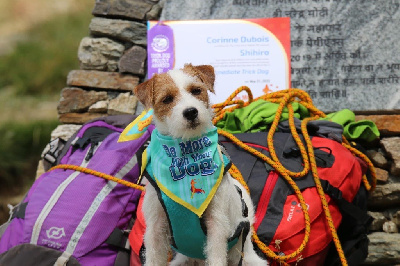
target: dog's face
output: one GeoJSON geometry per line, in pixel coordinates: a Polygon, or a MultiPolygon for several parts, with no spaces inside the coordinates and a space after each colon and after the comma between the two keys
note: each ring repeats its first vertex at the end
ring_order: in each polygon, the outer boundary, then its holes
{"type": "Polygon", "coordinates": [[[154,108],[155,123],[158,129],[162,134],[171,136],[175,138],[182,138],[186,139],[198,136],[207,131],[212,125],[212,110],[209,102],[208,91],[214,92],[213,88],[215,79],[214,68],[208,65],[194,66],[190,64],[186,64],[183,69],[179,69],[171,70],[166,73],[154,75],[151,79],[137,86],[134,91],[140,102],[144,104],[146,108],[154,108]]]}

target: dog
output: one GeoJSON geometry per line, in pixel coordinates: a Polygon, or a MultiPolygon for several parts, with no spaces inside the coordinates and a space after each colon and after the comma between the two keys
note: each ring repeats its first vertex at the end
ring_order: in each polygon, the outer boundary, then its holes
{"type": "Polygon", "coordinates": [[[144,237],[145,251],[145,265],[167,265],[168,257],[172,248],[176,251],[176,255],[169,265],[258,265],[268,265],[266,261],[260,258],[254,251],[251,240],[251,227],[254,222],[254,208],[250,197],[242,185],[227,172],[229,161],[223,150],[218,144],[217,130],[212,123],[213,112],[209,100],[208,92],[214,93],[215,74],[213,66],[185,64],[182,69],[174,69],[162,74],[156,74],[150,79],[135,87],[134,92],[140,102],[147,108],[153,108],[155,128],[152,134],[147,154],[150,162],[146,169],[146,176],[150,184],[146,186],[146,191],[143,202],[143,213],[146,223],[146,229],[144,237]],[[184,195],[178,197],[178,191],[184,195]],[[196,203],[190,202],[197,199],[196,203]]]}

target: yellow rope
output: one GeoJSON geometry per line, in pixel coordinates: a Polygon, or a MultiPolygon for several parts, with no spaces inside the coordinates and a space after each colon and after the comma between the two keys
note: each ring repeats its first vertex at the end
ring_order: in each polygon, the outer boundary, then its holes
{"type": "Polygon", "coordinates": [[[107,174],[96,171],[91,169],[78,166],[74,165],[65,164],[61,164],[51,168],[49,171],[51,171],[57,169],[61,169],[78,171],[84,173],[103,178],[104,179],[116,182],[117,183],[136,189],[143,191],[146,189],[143,186],[124,180],[115,177],[107,174]]]}
{"type": "MultiPolygon", "coordinates": [[[[249,88],[244,86],[237,89],[225,102],[213,106],[216,114],[213,123],[215,124],[224,117],[225,113],[233,111],[238,108],[244,107],[256,100],[261,99],[279,104],[275,117],[267,136],[267,140],[269,151],[271,158],[268,157],[242,142],[230,133],[218,129],[218,133],[230,139],[238,146],[271,165],[288,183],[292,188],[296,195],[299,201],[304,214],[305,226],[305,231],[304,238],[298,249],[290,254],[282,256],[277,255],[259,239],[253,227],[253,240],[263,252],[270,258],[282,264],[287,265],[286,261],[290,260],[297,257],[297,262],[302,256],[300,254],[304,249],[309,240],[310,230],[310,220],[306,204],[300,190],[292,178],[299,178],[304,176],[311,170],[322,205],[334,243],[340,258],[342,265],[348,265],[331,216],[328,204],[319,178],[311,139],[307,131],[307,122],[326,116],[323,112],[317,109],[313,104],[310,96],[304,91],[297,89],[290,89],[266,94],[254,100],[249,88]],[[289,126],[294,139],[300,151],[304,166],[303,170],[299,172],[293,172],[285,168],[279,160],[276,154],[273,143],[273,137],[275,133],[283,111],[285,107],[289,110],[289,126]],[[292,103],[297,102],[307,108],[310,113],[310,117],[303,120],[301,124],[301,131],[306,144],[306,148],[296,130],[294,122],[294,113],[292,103]],[[248,102],[238,101],[232,101],[242,91],[248,92],[248,102]],[[231,107],[224,109],[227,105],[231,107]]],[[[353,154],[366,162],[372,174],[372,186],[364,175],[363,182],[368,191],[375,188],[376,178],[374,166],[366,156],[350,145],[343,135],[343,146],[350,150],[353,154]]],[[[238,169],[234,167],[230,171],[231,175],[242,183],[247,190],[249,190],[238,169]]]]}
{"type": "Polygon", "coordinates": [[[308,151],[310,157],[311,169],[319,196],[321,200],[322,205],[328,224],[330,230],[332,235],[335,246],[340,258],[342,265],[348,265],[346,258],[339,239],[329,208],[328,203],[326,199],[325,194],[320,181],[317,170],[317,166],[314,154],[314,149],[311,142],[311,138],[309,136],[306,128],[308,121],[315,120],[319,118],[318,116],[313,118],[305,118],[302,122],[301,129],[303,134],[306,141],[308,151]]]}
{"type": "Polygon", "coordinates": [[[212,108],[213,108],[215,112],[215,116],[213,122],[214,124],[218,121],[222,119],[226,112],[230,112],[239,107],[244,107],[251,103],[253,100],[253,96],[251,90],[246,86],[242,86],[235,90],[227,99],[227,100],[222,103],[213,105],[212,108]],[[246,103],[241,100],[233,100],[238,94],[243,91],[247,92],[248,98],[249,99],[246,103]],[[226,109],[224,109],[228,106],[232,106],[230,105],[234,105],[233,107],[226,109]]]}
{"type": "MultiPolygon", "coordinates": [[[[250,195],[250,191],[239,170],[236,166],[232,163],[231,167],[229,171],[232,177],[236,179],[246,190],[250,195]]],[[[223,131],[223,133],[227,133],[225,132],[223,131]]]]}
{"type": "Polygon", "coordinates": [[[291,91],[284,95],[282,100],[276,113],[275,118],[268,133],[267,140],[269,151],[271,156],[274,161],[284,168],[280,162],[276,154],[273,144],[273,137],[275,133],[281,117],[282,111],[283,113],[283,108],[287,106],[289,111],[289,123],[292,134],[295,141],[300,150],[302,157],[304,165],[304,169],[300,172],[296,173],[292,172],[285,168],[285,170],[289,175],[289,176],[297,178],[305,176],[309,171],[309,164],[308,155],[303,145],[295,127],[294,122],[294,112],[292,106],[288,102],[295,94],[291,91]]]}

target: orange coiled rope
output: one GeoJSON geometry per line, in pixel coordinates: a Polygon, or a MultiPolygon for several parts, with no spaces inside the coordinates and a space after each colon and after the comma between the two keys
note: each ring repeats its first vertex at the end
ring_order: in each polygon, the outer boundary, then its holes
{"type": "MultiPolygon", "coordinates": [[[[327,221],[342,265],[348,265],[331,216],[326,198],[318,176],[317,168],[310,136],[307,131],[307,123],[325,116],[325,114],[314,106],[310,97],[306,92],[298,89],[290,89],[263,95],[255,100],[261,99],[279,104],[275,117],[267,136],[267,142],[271,158],[261,153],[245,144],[231,134],[222,130],[218,130],[218,133],[232,140],[236,145],[253,154],[273,167],[288,183],[292,188],[299,200],[304,215],[305,225],[305,233],[304,238],[298,249],[290,254],[282,256],[276,254],[258,238],[253,228],[253,240],[264,253],[270,258],[280,263],[287,264],[286,262],[294,258],[301,258],[300,254],[304,249],[309,239],[310,231],[310,220],[307,208],[303,197],[300,190],[293,179],[303,177],[311,170],[327,221]],[[299,172],[293,172],[285,168],[279,160],[276,154],[273,144],[273,137],[275,133],[283,111],[286,106],[289,112],[289,123],[291,132],[296,143],[300,150],[304,166],[303,170],[299,172]],[[303,120],[301,126],[301,130],[307,146],[305,148],[296,129],[294,123],[294,112],[291,103],[296,101],[307,108],[310,113],[310,117],[303,120]]],[[[213,106],[216,114],[213,123],[215,124],[224,117],[225,113],[230,112],[238,108],[245,107],[254,101],[250,90],[247,86],[242,86],[235,91],[225,102],[213,106]],[[233,99],[242,91],[247,92],[249,100],[245,102],[233,99]]],[[[349,145],[347,140],[343,137],[343,146],[349,149],[354,155],[359,157],[365,161],[371,171],[372,177],[372,185],[370,185],[366,177],[363,175],[363,182],[367,190],[375,189],[376,179],[375,170],[369,159],[363,154],[349,145]]],[[[233,177],[237,179],[249,190],[238,170],[235,166],[230,172],[233,177]]]]}

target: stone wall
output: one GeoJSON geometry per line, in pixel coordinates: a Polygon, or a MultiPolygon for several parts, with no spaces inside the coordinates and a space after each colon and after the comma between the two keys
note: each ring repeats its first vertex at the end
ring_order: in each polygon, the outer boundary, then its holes
{"type": "MultiPolygon", "coordinates": [[[[70,71],[67,80],[67,86],[61,90],[61,97],[58,108],[59,119],[62,124],[52,133],[52,138],[58,137],[67,138],[75,131],[78,126],[91,119],[106,115],[125,114],[133,114],[138,111],[138,102],[132,91],[135,86],[144,79],[146,72],[146,21],[158,19],[162,10],[163,0],[101,0],[96,2],[93,11],[94,16],[89,26],[90,35],[83,38],[79,46],[78,57],[80,64],[80,69],[70,71]]],[[[376,190],[372,193],[369,202],[370,213],[374,218],[369,237],[371,242],[367,264],[400,264],[400,235],[398,231],[400,225],[400,115],[393,115],[378,114],[369,116],[357,116],[357,120],[366,119],[374,121],[377,125],[382,135],[380,141],[369,145],[367,154],[377,168],[378,184],[376,190]]]]}
{"type": "Polygon", "coordinates": [[[158,0],[149,0],[145,1],[135,0],[127,1],[96,1],[92,14],[94,15],[89,26],[90,35],[83,38],[79,46],[78,57],[80,64],[80,70],[72,70],[67,77],[67,86],[61,92],[61,97],[58,108],[60,122],[66,127],[70,124],[81,124],[91,119],[106,115],[127,114],[135,114],[138,99],[132,93],[132,89],[144,78],[146,71],[146,59],[147,55],[146,48],[147,43],[146,36],[146,21],[158,19],[161,9],[161,5],[158,0]]]}

